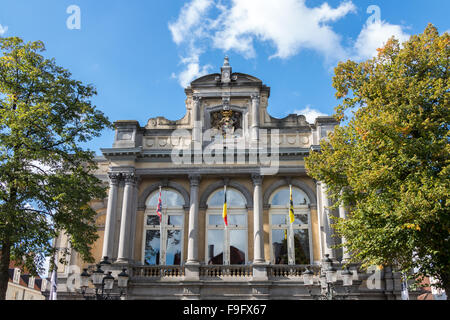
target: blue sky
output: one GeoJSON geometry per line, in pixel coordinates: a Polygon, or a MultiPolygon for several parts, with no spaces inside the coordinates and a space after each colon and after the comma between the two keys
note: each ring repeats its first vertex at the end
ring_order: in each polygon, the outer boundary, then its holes
{"type": "MultiPolygon", "coordinates": [[[[376,47],[392,35],[404,41],[412,34],[421,33],[430,21],[442,32],[450,30],[448,15],[450,4],[448,0],[343,1],[331,0],[193,0],[189,1],[169,0],[119,0],[57,0],[0,0],[0,36],[20,36],[27,41],[42,40],[47,46],[46,56],[56,58],[56,63],[70,70],[74,78],[94,85],[99,91],[93,102],[112,120],[138,120],[143,127],[149,118],[159,116],[174,120],[181,118],[185,115],[185,96],[183,88],[189,81],[206,73],[218,72],[224,56],[228,54],[234,71],[251,74],[258,77],[271,88],[269,111],[274,117],[282,117],[295,112],[312,116],[322,114],[331,115],[337,103],[332,86],[333,68],[339,60],[351,59],[360,61],[371,57],[376,47]],[[72,4],[80,9],[80,20],[72,11],[66,12],[72,4]],[[79,29],[68,29],[67,19],[70,25],[77,27],[75,22],[80,21],[79,29]]],[[[85,146],[100,154],[99,148],[112,146],[113,132],[108,130],[85,146]]]]}

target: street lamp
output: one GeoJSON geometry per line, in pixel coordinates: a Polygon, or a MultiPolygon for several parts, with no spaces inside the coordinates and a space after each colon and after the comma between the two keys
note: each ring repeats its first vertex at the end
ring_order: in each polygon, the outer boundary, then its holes
{"type": "Polygon", "coordinates": [[[124,296],[124,292],[128,284],[129,277],[127,273],[125,267],[122,271],[118,276],[118,287],[120,290],[120,294],[112,297],[111,293],[114,287],[115,278],[112,275],[111,270],[106,273],[101,269],[101,264],[98,264],[96,270],[90,274],[88,273],[88,269],[84,269],[81,275],[80,274],[81,280],[81,292],[83,296],[86,300],[113,300],[113,298],[121,298],[124,296]],[[89,286],[89,279],[95,287],[95,294],[87,294],[87,289],[89,286]]]}
{"type": "MultiPolygon", "coordinates": [[[[337,274],[337,269],[333,267],[333,261],[330,259],[328,254],[324,256],[327,258],[322,262],[321,268],[318,275],[318,285],[320,285],[321,291],[321,295],[313,295],[311,289],[312,288],[308,288],[309,294],[313,296],[315,299],[324,300],[334,300],[339,298],[336,294],[337,274]]],[[[350,288],[353,283],[353,274],[348,270],[347,266],[341,274],[342,278],[342,284],[344,288],[347,296],[350,292],[349,286],[350,288]]],[[[303,279],[305,286],[310,287],[314,287],[314,273],[307,267],[305,271],[302,273],[303,279]]],[[[340,298],[345,298],[345,296],[341,296],[340,298]]]]}

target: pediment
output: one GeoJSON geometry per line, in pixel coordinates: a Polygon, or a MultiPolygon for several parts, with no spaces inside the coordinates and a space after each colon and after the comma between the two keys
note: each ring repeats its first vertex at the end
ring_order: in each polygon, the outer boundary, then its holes
{"type": "MultiPolygon", "coordinates": [[[[241,73],[232,73],[231,78],[231,85],[236,85],[261,86],[263,81],[253,76],[247,74],[241,73]]],[[[209,74],[201,77],[191,82],[191,87],[214,86],[221,85],[221,74],[217,73],[212,73],[214,74],[209,74]]]]}

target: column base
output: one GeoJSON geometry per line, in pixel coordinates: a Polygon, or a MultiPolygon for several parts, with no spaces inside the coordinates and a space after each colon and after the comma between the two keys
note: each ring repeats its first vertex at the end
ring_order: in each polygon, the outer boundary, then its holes
{"type": "Polygon", "coordinates": [[[198,281],[200,277],[200,263],[197,261],[187,261],[185,265],[185,280],[192,281],[198,281]]]}
{"type": "Polygon", "coordinates": [[[133,263],[133,260],[132,259],[124,258],[118,258],[117,260],[112,263],[115,264],[129,264],[133,263]]]}
{"type": "Polygon", "coordinates": [[[253,264],[253,280],[261,281],[265,281],[268,280],[267,268],[268,264],[266,261],[255,261],[253,264]]]}

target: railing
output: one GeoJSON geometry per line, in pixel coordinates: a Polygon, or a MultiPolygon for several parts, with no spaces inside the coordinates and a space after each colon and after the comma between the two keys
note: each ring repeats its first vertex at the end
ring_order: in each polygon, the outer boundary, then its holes
{"type": "Polygon", "coordinates": [[[205,278],[222,278],[226,277],[239,278],[243,278],[252,277],[253,273],[253,267],[250,265],[207,265],[203,266],[200,266],[200,277],[205,278]]]}
{"type": "Polygon", "coordinates": [[[170,278],[183,277],[185,274],[184,270],[184,266],[140,266],[132,268],[134,277],[159,278],[165,277],[170,278]]]}
{"type": "MultiPolygon", "coordinates": [[[[199,268],[199,275],[201,279],[216,278],[220,278],[247,279],[253,276],[253,265],[201,265],[199,268]]],[[[155,278],[184,278],[185,274],[184,266],[166,266],[136,266],[132,268],[132,277],[155,278]]],[[[269,279],[301,279],[303,273],[307,267],[316,274],[319,272],[319,266],[298,265],[267,265],[267,275],[269,279]]]]}
{"type": "Polygon", "coordinates": [[[308,268],[315,273],[317,273],[319,268],[318,266],[302,265],[271,265],[267,267],[268,275],[269,278],[300,278],[302,277],[302,273],[306,270],[306,267],[310,267],[308,268]]]}

